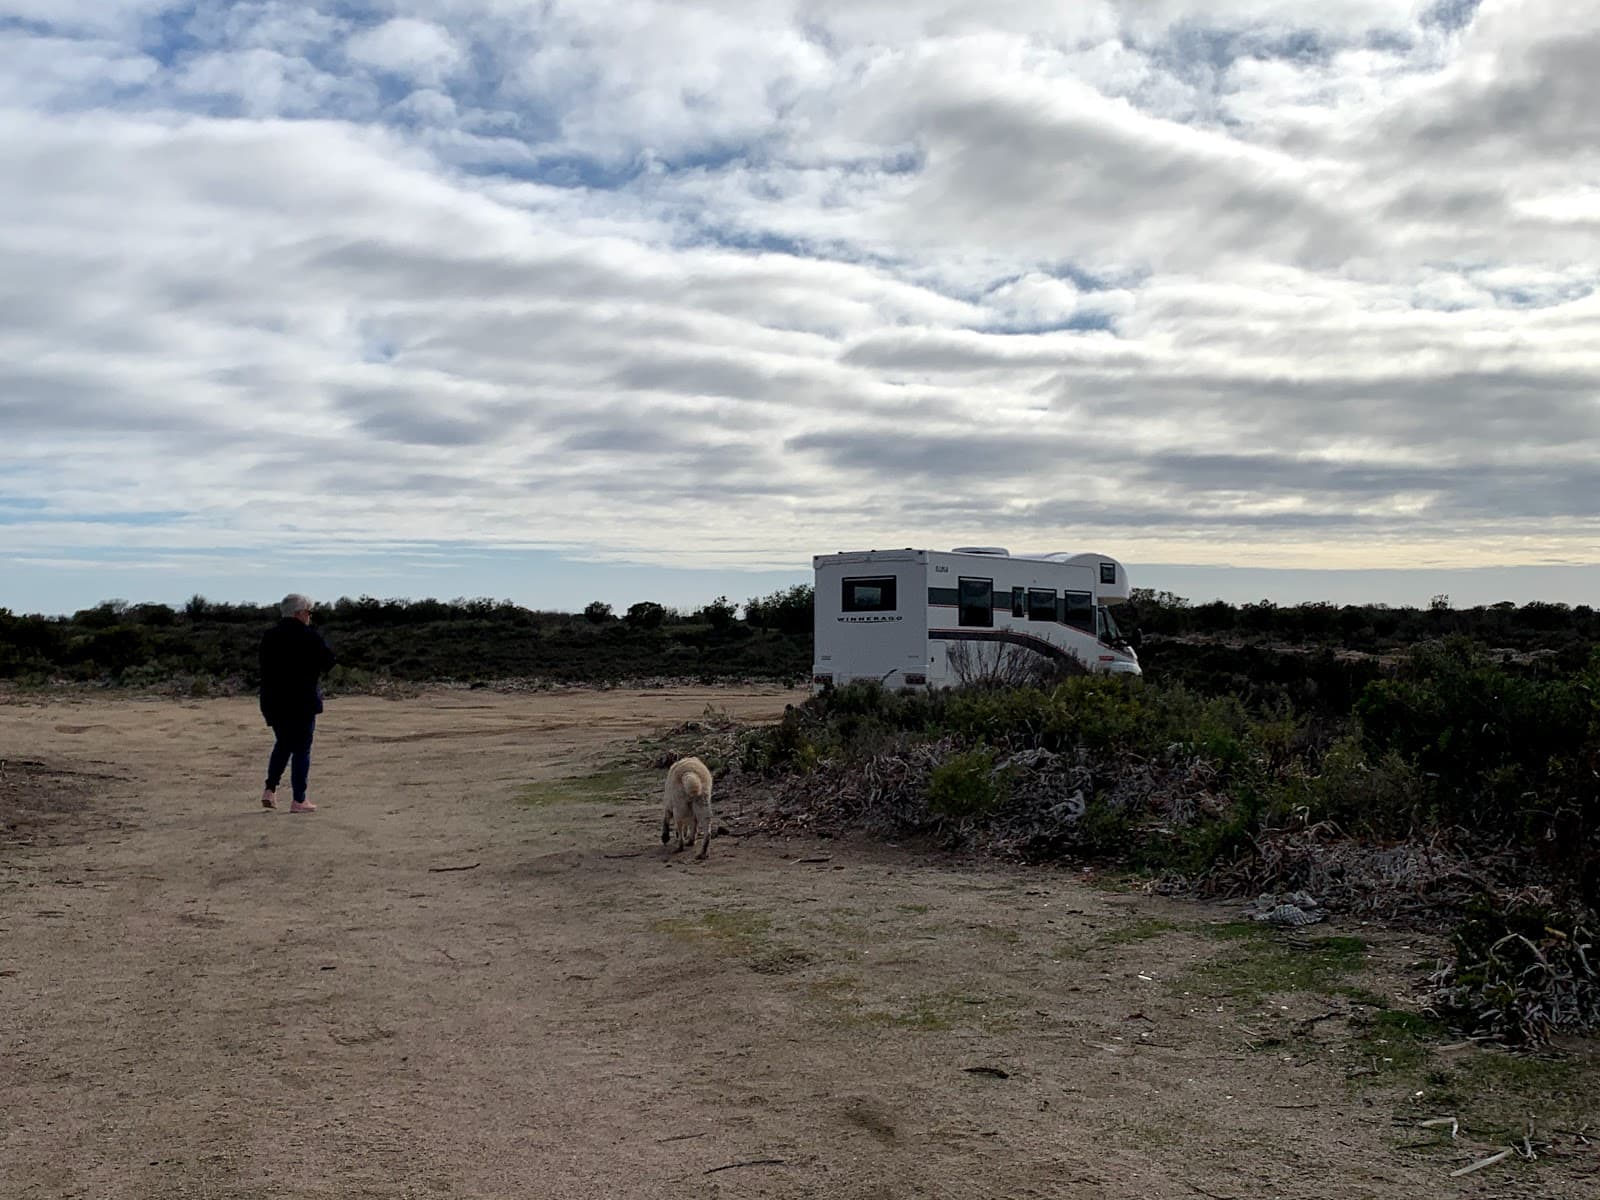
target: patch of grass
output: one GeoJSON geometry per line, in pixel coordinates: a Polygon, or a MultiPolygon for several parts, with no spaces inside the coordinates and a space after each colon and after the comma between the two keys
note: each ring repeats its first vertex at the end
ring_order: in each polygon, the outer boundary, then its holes
{"type": "Polygon", "coordinates": [[[1050,958],[1058,960],[1073,960],[1082,959],[1093,951],[1135,944],[1177,932],[1193,931],[1195,927],[1157,918],[1141,918],[1123,925],[1097,933],[1087,941],[1062,941],[1051,947],[1050,958]]]}
{"type": "Polygon", "coordinates": [[[861,982],[857,977],[846,975],[831,975],[808,981],[804,989],[807,998],[814,1007],[821,1010],[821,1019],[828,1026],[842,1029],[859,1028],[868,1024],[866,1005],[860,994],[861,982]]]}
{"type": "Polygon", "coordinates": [[[807,951],[789,946],[775,946],[747,956],[746,964],[755,973],[767,975],[781,975],[802,969],[814,960],[814,956],[807,951]]]}
{"type": "Polygon", "coordinates": [[[838,908],[808,922],[811,927],[835,939],[850,943],[859,943],[877,939],[870,934],[861,921],[863,915],[859,910],[851,908],[838,908]]]}
{"type": "MultiPolygon", "coordinates": [[[[1531,1055],[1484,1048],[1463,1049],[1444,1057],[1438,1052],[1452,1037],[1446,1022],[1421,1014],[1386,1008],[1359,1019],[1351,1049],[1359,1058],[1355,1067],[1365,1072],[1356,1083],[1399,1085],[1395,1113],[1406,1122],[1450,1114],[1460,1122],[1462,1137],[1486,1147],[1502,1146],[1529,1134],[1535,1139],[1561,1129],[1576,1130],[1600,1120],[1600,1050],[1590,1047],[1570,1055],[1531,1055]]],[[[1450,1146],[1447,1138],[1436,1147],[1420,1142],[1406,1142],[1405,1149],[1423,1152],[1450,1146]]]]}
{"type": "Polygon", "coordinates": [[[1390,1008],[1390,1001],[1388,997],[1364,987],[1358,986],[1345,986],[1335,989],[1335,994],[1348,998],[1354,1004],[1381,1010],[1386,1010],[1390,1008]]]}
{"type": "Polygon", "coordinates": [[[1364,1065],[1370,1065],[1378,1077],[1394,1072],[1417,1072],[1431,1061],[1434,1047],[1444,1041],[1448,1032],[1443,1023],[1427,1015],[1385,1008],[1357,1020],[1358,1035],[1351,1048],[1360,1056],[1364,1065]]]}
{"type": "Polygon", "coordinates": [[[941,992],[905,998],[902,1004],[890,1009],[873,1009],[857,1012],[854,1023],[872,1027],[929,1032],[942,1032],[966,1025],[979,1024],[992,1029],[996,1023],[989,998],[960,993],[941,992]]]}
{"type": "Polygon", "coordinates": [[[1153,939],[1168,933],[1180,931],[1182,927],[1173,922],[1155,918],[1144,918],[1114,929],[1105,931],[1097,935],[1094,941],[1096,946],[1109,946],[1126,945],[1153,939]]]}
{"type": "Polygon", "coordinates": [[[666,918],[652,923],[651,929],[680,941],[691,942],[710,942],[742,954],[753,955],[765,948],[772,920],[765,914],[748,910],[709,911],[695,918],[666,918]]]}
{"type": "Polygon", "coordinates": [[[843,1003],[859,986],[859,981],[855,977],[835,975],[808,982],[805,991],[811,999],[825,1003],[843,1003]]]}
{"type": "Polygon", "coordinates": [[[1097,890],[1114,894],[1130,894],[1139,893],[1142,888],[1142,881],[1137,874],[1105,868],[1100,868],[1073,875],[1074,881],[1097,890]]]}
{"type": "Polygon", "coordinates": [[[1179,987],[1217,997],[1231,997],[1258,1004],[1267,995],[1300,992],[1329,993],[1362,964],[1367,946],[1359,937],[1331,936],[1313,938],[1272,936],[1271,930],[1264,934],[1252,926],[1251,935],[1234,934],[1227,926],[1214,927],[1215,935],[1232,943],[1227,950],[1200,964],[1178,982],[1179,987]]]}
{"type": "Polygon", "coordinates": [[[892,1011],[872,1011],[860,1014],[860,1023],[879,1027],[914,1030],[924,1032],[946,1032],[955,1026],[948,1006],[929,999],[924,999],[915,1003],[908,1010],[892,1011]]]}
{"type": "Polygon", "coordinates": [[[982,938],[1004,945],[1015,945],[1021,941],[1021,933],[1013,927],[982,924],[974,926],[975,932],[982,938]]]}
{"type": "Polygon", "coordinates": [[[648,774],[629,767],[607,769],[594,774],[533,782],[523,787],[516,796],[517,803],[530,807],[544,807],[580,803],[624,802],[636,800],[650,792],[648,774]]]}
{"type": "Polygon", "coordinates": [[[1271,936],[1274,929],[1263,923],[1244,921],[1204,923],[1196,928],[1198,932],[1219,941],[1262,940],[1271,936]]]}
{"type": "Polygon", "coordinates": [[[1463,1127],[1474,1139],[1486,1142],[1503,1142],[1526,1135],[1531,1120],[1535,1137],[1556,1129],[1579,1129],[1600,1117],[1600,1059],[1592,1050],[1583,1056],[1533,1056],[1481,1049],[1453,1065],[1429,1072],[1421,1103],[1457,1116],[1463,1127]]]}
{"type": "Polygon", "coordinates": [[[859,980],[851,976],[835,975],[806,983],[805,990],[808,999],[823,1010],[823,1021],[837,1029],[885,1029],[921,1032],[940,1032],[977,1026],[992,1029],[1004,1026],[1008,1019],[1009,1005],[995,997],[952,991],[901,996],[892,1001],[885,999],[870,1000],[861,994],[859,980]]]}
{"type": "Polygon", "coordinates": [[[930,906],[926,904],[902,904],[896,907],[898,911],[906,914],[917,915],[925,914],[930,911],[930,906]]]}
{"type": "Polygon", "coordinates": [[[772,919],[764,913],[747,910],[707,911],[696,918],[670,918],[652,923],[651,929],[679,941],[704,944],[741,958],[752,971],[765,975],[784,975],[800,970],[815,961],[815,955],[806,949],[782,943],[770,937],[772,919]]]}
{"type": "Polygon", "coordinates": [[[1142,1149],[1171,1148],[1185,1144],[1186,1132],[1181,1126],[1157,1122],[1116,1121],[1113,1125],[1118,1144],[1141,1147],[1142,1149]]]}

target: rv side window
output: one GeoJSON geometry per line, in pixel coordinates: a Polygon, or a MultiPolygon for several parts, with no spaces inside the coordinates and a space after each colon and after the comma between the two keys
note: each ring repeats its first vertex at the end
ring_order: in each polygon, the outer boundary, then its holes
{"type": "Polygon", "coordinates": [[[1065,592],[1064,619],[1065,624],[1093,634],[1096,628],[1095,609],[1092,594],[1085,592],[1069,592],[1065,592]]]}
{"type": "Polygon", "coordinates": [[[896,578],[891,577],[847,578],[843,580],[841,608],[845,613],[895,611],[897,607],[896,578]]]}
{"type": "Polygon", "coordinates": [[[1100,566],[1100,582],[1104,585],[1115,585],[1117,581],[1116,573],[1117,569],[1114,562],[1101,561],[1100,566]]]}
{"type": "Polygon", "coordinates": [[[993,579],[964,578],[959,578],[959,624],[963,626],[993,627],[993,579]]]}
{"type": "Polygon", "coordinates": [[[1027,618],[1033,621],[1055,621],[1057,612],[1056,595],[1054,589],[1029,589],[1027,595],[1027,618]]]}
{"type": "Polygon", "coordinates": [[[1027,590],[1022,587],[1012,587],[1012,617],[1021,619],[1027,615],[1027,590]]]}

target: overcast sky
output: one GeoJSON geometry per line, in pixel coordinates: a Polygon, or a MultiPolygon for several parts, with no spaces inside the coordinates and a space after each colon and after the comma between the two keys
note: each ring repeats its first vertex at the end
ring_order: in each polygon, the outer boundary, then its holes
{"type": "Polygon", "coordinates": [[[268,599],[297,586],[331,594],[504,596],[535,606],[744,596],[807,574],[812,553],[871,546],[986,544],[1111,552],[1129,562],[1243,569],[1195,576],[1152,565],[1135,584],[1250,578],[1238,599],[1334,597],[1416,601],[1450,578],[1483,582],[1483,598],[1593,600],[1600,561],[1600,5],[1588,0],[651,0],[0,0],[0,607],[63,612],[104,599],[268,599]]]}

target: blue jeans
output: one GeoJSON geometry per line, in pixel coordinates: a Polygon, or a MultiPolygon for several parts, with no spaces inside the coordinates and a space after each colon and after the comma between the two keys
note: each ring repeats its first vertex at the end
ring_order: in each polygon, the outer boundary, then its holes
{"type": "Polygon", "coordinates": [[[302,719],[272,725],[276,740],[270,755],[266,781],[267,789],[276,791],[287,764],[290,768],[292,793],[294,802],[305,802],[315,722],[315,715],[302,719]]]}

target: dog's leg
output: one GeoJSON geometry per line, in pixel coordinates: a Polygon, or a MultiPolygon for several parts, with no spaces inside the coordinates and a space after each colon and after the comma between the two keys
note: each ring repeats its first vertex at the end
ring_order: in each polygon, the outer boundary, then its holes
{"type": "Polygon", "coordinates": [[[709,797],[699,800],[694,807],[696,821],[700,825],[702,841],[701,849],[695,858],[701,861],[707,857],[712,831],[712,818],[709,797]]]}

